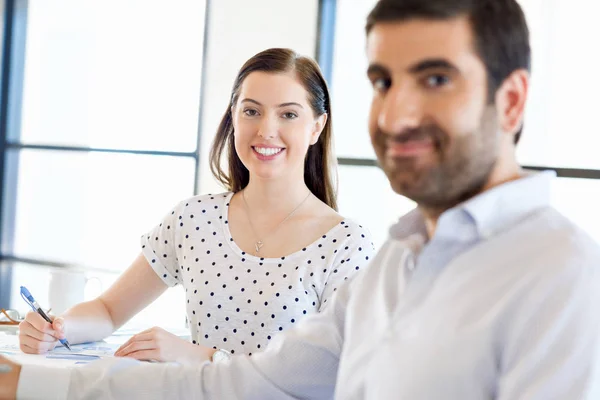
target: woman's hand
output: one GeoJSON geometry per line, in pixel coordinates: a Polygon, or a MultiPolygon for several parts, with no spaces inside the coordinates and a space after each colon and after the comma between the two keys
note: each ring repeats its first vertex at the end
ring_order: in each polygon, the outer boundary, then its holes
{"type": "Polygon", "coordinates": [[[130,357],[139,360],[150,360],[164,362],[170,362],[172,361],[187,364],[199,363],[210,360],[215,350],[204,346],[198,346],[180,338],[158,327],[154,327],[135,335],[120,347],[115,353],[115,357],[130,357]]]}
{"type": "Polygon", "coordinates": [[[58,342],[58,339],[64,339],[66,334],[64,318],[56,318],[50,317],[53,321],[52,325],[46,321],[37,313],[33,312],[29,312],[24,320],[19,325],[19,338],[20,348],[24,353],[35,354],[42,354],[54,349],[58,342]]]}

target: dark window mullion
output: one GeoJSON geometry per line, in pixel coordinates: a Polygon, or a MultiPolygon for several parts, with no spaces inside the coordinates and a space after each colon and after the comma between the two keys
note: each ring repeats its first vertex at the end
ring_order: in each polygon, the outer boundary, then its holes
{"type": "MultiPolygon", "coordinates": [[[[523,165],[524,169],[539,171],[552,170],[556,172],[558,177],[563,178],[576,178],[585,179],[600,180],[600,170],[596,169],[588,169],[568,168],[544,166],[533,166],[523,165]]],[[[378,167],[378,162],[374,159],[354,158],[344,157],[338,157],[338,165],[349,166],[355,166],[378,167]]]]}
{"type": "Polygon", "coordinates": [[[48,145],[28,144],[9,142],[6,145],[6,149],[31,150],[61,151],[74,152],[90,152],[113,153],[127,154],[146,155],[164,156],[187,157],[197,158],[198,156],[197,152],[183,152],[167,151],[145,150],[126,149],[114,148],[101,148],[77,146],[48,145]]]}
{"type": "MultiPolygon", "coordinates": [[[[15,95],[9,91],[16,89],[11,81],[13,63],[21,58],[25,50],[15,46],[16,36],[15,31],[18,27],[17,18],[15,10],[16,0],[5,0],[4,5],[4,28],[2,46],[2,52],[0,99],[0,261],[2,261],[2,250],[12,251],[12,239],[14,228],[14,213],[12,213],[16,196],[16,175],[13,170],[14,165],[8,165],[7,150],[7,139],[9,132],[9,115],[11,102],[15,95]],[[14,52],[21,52],[13,60],[14,52]]],[[[0,308],[6,308],[10,306],[12,279],[12,269],[10,265],[0,264],[0,308]]],[[[18,16],[23,17],[22,11],[18,16]]]]}

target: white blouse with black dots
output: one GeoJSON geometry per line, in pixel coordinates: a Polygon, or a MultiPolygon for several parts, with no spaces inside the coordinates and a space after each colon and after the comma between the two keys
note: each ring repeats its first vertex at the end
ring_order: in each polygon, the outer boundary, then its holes
{"type": "Polygon", "coordinates": [[[293,326],[302,317],[322,310],[340,285],[367,266],[374,253],[371,237],[367,230],[354,222],[346,219],[310,245],[290,255],[279,258],[259,258],[242,251],[233,240],[228,227],[228,206],[233,193],[196,196],[178,204],[159,225],[141,238],[142,252],[155,272],[170,286],[182,284],[186,291],[187,311],[193,343],[249,355],[264,348],[276,333],[293,326]]]}

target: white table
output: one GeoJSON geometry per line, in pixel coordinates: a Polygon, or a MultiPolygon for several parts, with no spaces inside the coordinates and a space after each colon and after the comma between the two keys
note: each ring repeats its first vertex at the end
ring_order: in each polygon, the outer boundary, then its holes
{"type": "MultiPolygon", "coordinates": [[[[24,365],[39,365],[61,367],[77,367],[105,357],[111,357],[121,344],[125,343],[132,335],[144,329],[128,329],[119,330],[113,335],[100,342],[72,345],[73,352],[70,352],[61,346],[46,354],[38,355],[26,354],[20,351],[18,341],[17,330],[13,329],[10,333],[5,331],[0,333],[0,355],[4,356],[24,365]]],[[[189,340],[189,331],[180,329],[169,329],[170,332],[184,339],[189,340]]]]}

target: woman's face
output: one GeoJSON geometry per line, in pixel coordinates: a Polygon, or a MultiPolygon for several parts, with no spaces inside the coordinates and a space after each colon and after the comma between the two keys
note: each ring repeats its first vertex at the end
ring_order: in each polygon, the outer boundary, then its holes
{"type": "Polygon", "coordinates": [[[309,95],[294,73],[269,73],[256,71],[248,75],[242,83],[237,101],[232,108],[235,149],[240,159],[249,171],[251,176],[266,179],[295,176],[302,180],[304,173],[304,160],[309,146],[316,143],[327,119],[327,115],[315,116],[308,101],[309,95]]]}

